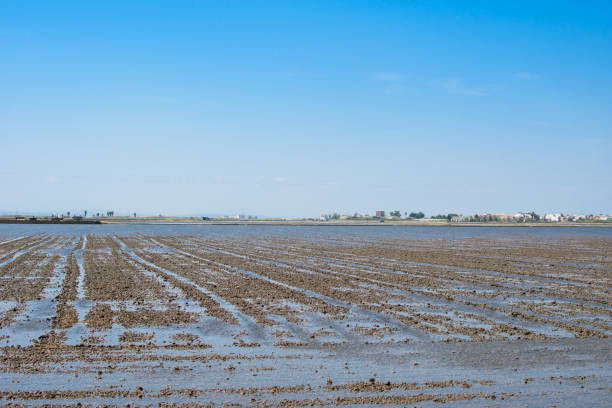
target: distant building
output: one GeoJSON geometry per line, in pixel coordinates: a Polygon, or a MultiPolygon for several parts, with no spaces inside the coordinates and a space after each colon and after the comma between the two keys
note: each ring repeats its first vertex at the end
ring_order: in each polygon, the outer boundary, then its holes
{"type": "Polygon", "coordinates": [[[465,221],[465,218],[462,216],[452,216],[450,219],[451,222],[461,222],[465,221]]]}
{"type": "Polygon", "coordinates": [[[385,211],[376,211],[376,217],[380,218],[384,218],[385,216],[385,211]]]}
{"type": "Polygon", "coordinates": [[[482,214],[475,214],[473,218],[475,221],[496,222],[505,222],[509,221],[514,220],[512,217],[502,213],[486,213],[482,214]]]}
{"type": "Polygon", "coordinates": [[[533,215],[530,213],[518,212],[514,214],[510,217],[515,221],[530,221],[534,219],[533,215]]]}
{"type": "Polygon", "coordinates": [[[554,222],[558,222],[562,221],[564,215],[557,213],[553,214],[545,214],[543,218],[545,221],[554,222]]]}
{"type": "Polygon", "coordinates": [[[511,217],[503,213],[493,213],[489,214],[492,218],[493,221],[507,221],[511,219],[511,217]]]}

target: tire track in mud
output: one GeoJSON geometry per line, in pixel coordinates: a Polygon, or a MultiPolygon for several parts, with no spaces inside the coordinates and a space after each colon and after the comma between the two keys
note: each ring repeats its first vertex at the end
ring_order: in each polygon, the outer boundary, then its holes
{"type": "MultiPolygon", "coordinates": [[[[417,273],[412,270],[406,270],[398,269],[398,264],[371,264],[365,265],[333,258],[318,257],[295,254],[284,251],[269,250],[269,252],[288,256],[305,258],[313,264],[319,264],[313,262],[314,259],[326,261],[321,263],[331,267],[345,269],[356,268],[356,272],[376,274],[386,278],[385,274],[393,274],[424,279],[430,278],[449,285],[453,290],[455,296],[464,296],[470,292],[477,291],[484,292],[503,289],[506,296],[511,295],[518,299],[525,294],[525,284],[528,280],[523,279],[506,282],[498,280],[484,282],[461,275],[453,274],[454,279],[441,277],[440,274],[424,273],[417,273]]],[[[424,291],[417,291],[413,288],[384,280],[370,278],[370,282],[379,286],[401,288],[413,294],[417,293],[422,296],[432,296],[424,291]]],[[[555,293],[549,288],[549,296],[564,297],[566,302],[578,304],[583,308],[587,304],[597,307],[602,305],[594,302],[587,302],[583,299],[573,299],[563,294],[555,293]]],[[[420,263],[423,267],[432,266],[438,269],[449,269],[478,274],[482,271],[463,268],[444,267],[428,264],[420,263]]],[[[308,266],[307,264],[299,263],[294,261],[284,260],[286,263],[298,266],[308,266]]],[[[318,266],[317,267],[329,273],[338,273],[338,271],[318,266]]],[[[449,293],[438,292],[438,297],[448,297],[449,293]]],[[[500,273],[490,272],[501,277],[507,278],[500,273]]],[[[539,296],[544,297],[547,293],[543,293],[539,296]]],[[[507,275],[511,277],[516,277],[512,274],[507,275]]],[[[527,297],[525,301],[532,300],[527,297]]],[[[611,314],[612,310],[605,312],[611,314]]],[[[473,302],[474,298],[468,299],[473,302]]]]}
{"type": "MultiPolygon", "coordinates": [[[[39,336],[44,334],[48,330],[50,318],[54,315],[53,294],[61,280],[61,256],[57,254],[47,254],[37,251],[26,256],[33,259],[33,265],[29,266],[28,273],[36,273],[36,279],[25,280],[18,277],[10,279],[17,305],[11,310],[12,314],[10,321],[4,321],[8,324],[7,331],[11,333],[8,337],[7,344],[27,345],[39,336]]],[[[24,261],[22,258],[16,262],[24,261]]],[[[3,292],[2,297],[5,297],[3,292]]]]}
{"type": "MultiPolygon", "coordinates": [[[[569,282],[560,278],[554,278],[547,276],[495,271],[490,270],[464,267],[415,261],[400,260],[393,258],[388,258],[377,256],[361,256],[348,252],[332,251],[322,248],[313,249],[306,247],[298,247],[289,245],[285,245],[286,248],[304,252],[300,253],[281,251],[273,247],[257,247],[270,252],[301,257],[309,259],[311,258],[318,259],[328,262],[334,262],[343,263],[346,265],[375,270],[400,266],[407,267],[425,267],[443,270],[442,273],[451,270],[461,272],[476,274],[509,277],[524,280],[531,280],[534,285],[537,283],[554,283],[563,285],[569,282]],[[349,256],[364,263],[350,262],[343,260],[349,256]],[[323,256],[320,254],[327,254],[331,256],[323,256]],[[329,257],[335,255],[339,257],[329,257]]],[[[477,280],[464,278],[464,282],[470,284],[477,284],[477,280]]],[[[571,284],[587,287],[588,285],[580,281],[575,282],[571,281],[571,284]]],[[[402,271],[418,276],[414,271],[402,271]]],[[[431,275],[420,274],[421,277],[431,277],[431,275]]],[[[452,255],[467,256],[460,254],[454,254],[452,255]]],[[[455,275],[455,277],[463,277],[460,275],[455,275]]],[[[236,245],[235,241],[230,245],[236,245]]],[[[439,280],[445,280],[438,276],[439,280]]]]}
{"type": "MultiPolygon", "coordinates": [[[[412,259],[388,258],[375,255],[360,255],[360,253],[371,249],[356,248],[346,252],[335,250],[319,247],[315,247],[310,250],[320,254],[320,252],[337,255],[343,257],[351,256],[363,259],[374,259],[385,262],[393,261],[400,264],[432,267],[460,271],[470,273],[475,273],[507,277],[513,277],[519,279],[529,279],[544,283],[553,283],[563,285],[569,284],[586,287],[589,284],[582,279],[575,279],[561,276],[558,272],[556,277],[552,277],[535,272],[532,270],[528,270],[522,273],[509,271],[507,268],[517,264],[521,264],[521,260],[504,261],[500,263],[491,262],[490,266],[497,270],[487,269],[473,266],[479,262],[473,259],[479,257],[451,252],[439,252],[435,253],[431,249],[429,257],[439,257],[443,255],[447,258],[452,258],[440,260],[444,263],[434,264],[412,259]],[[467,258],[462,262],[469,265],[461,265],[460,257],[467,258]]],[[[389,252],[407,257],[420,258],[426,257],[423,253],[428,251],[421,251],[419,252],[411,250],[401,251],[395,249],[389,252]]],[[[542,265],[531,265],[532,269],[542,268],[542,265]]]]}
{"type": "MultiPolygon", "coordinates": [[[[233,272],[249,276],[255,279],[262,280],[276,286],[286,288],[299,294],[314,298],[322,301],[334,306],[344,308],[355,316],[359,316],[369,319],[376,319],[387,324],[392,325],[395,329],[400,330],[405,336],[417,337],[414,332],[407,331],[405,326],[398,321],[394,321],[387,316],[369,310],[363,309],[357,305],[327,296],[317,292],[278,281],[257,273],[202,257],[189,252],[162,243],[154,239],[150,238],[150,242],[169,248],[175,252],[179,253],[198,260],[210,263],[224,270],[229,274],[233,272]]],[[[345,330],[340,326],[336,325],[336,330],[342,334],[344,339],[356,339],[356,335],[345,330]]],[[[254,260],[245,256],[240,256],[250,260],[254,260]]],[[[299,337],[304,337],[304,333],[300,333],[299,337]]],[[[333,319],[329,324],[335,325],[333,319]]],[[[299,272],[305,272],[305,270],[296,270],[299,272]]]]}
{"type": "MultiPolygon", "coordinates": [[[[404,288],[412,290],[404,285],[400,285],[393,283],[365,277],[362,275],[349,274],[344,271],[340,272],[329,268],[324,268],[318,265],[306,264],[283,259],[282,261],[276,258],[261,259],[261,253],[252,254],[245,250],[244,255],[222,249],[200,245],[198,249],[210,252],[218,252],[240,258],[247,259],[254,262],[262,263],[266,265],[274,266],[289,269],[296,267],[295,271],[310,274],[318,274],[324,276],[328,274],[336,275],[340,278],[344,278],[348,277],[353,278],[361,282],[365,280],[370,285],[379,287],[384,291],[390,288],[396,289],[400,289],[404,288]]],[[[368,271],[368,273],[373,273],[381,276],[383,271],[398,274],[398,271],[386,270],[382,269],[378,271],[368,271]]],[[[420,291],[415,293],[430,295],[430,294],[420,291]]],[[[289,256],[294,255],[290,253],[283,253],[289,256]]]]}
{"type": "Polygon", "coordinates": [[[13,240],[4,241],[3,245],[0,245],[0,262],[2,262],[19,250],[26,248],[30,245],[35,244],[39,240],[44,237],[44,234],[34,234],[20,237],[13,240]]]}
{"type": "MultiPolygon", "coordinates": [[[[576,304],[574,307],[587,307],[592,306],[600,308],[609,305],[609,291],[602,289],[602,299],[593,301],[592,297],[584,297],[575,295],[576,286],[584,287],[587,286],[580,283],[570,283],[554,279],[550,280],[558,285],[551,287],[545,288],[533,286],[536,290],[537,288],[539,297],[563,298],[567,302],[576,304]]],[[[489,289],[497,290],[500,288],[511,289],[515,289],[514,297],[521,298],[517,293],[522,292],[521,295],[526,295],[524,286],[530,276],[524,277],[516,276],[516,274],[509,273],[505,275],[497,272],[491,271],[490,273],[495,274],[502,279],[508,279],[506,275],[511,278],[517,278],[513,281],[506,282],[498,281],[495,283],[491,283],[489,289]]],[[[454,275],[454,279],[460,279],[476,287],[479,283],[473,279],[467,280],[461,275],[454,275]]],[[[484,271],[481,270],[466,268],[461,268],[461,272],[479,274],[484,271]]],[[[592,292],[595,288],[590,285],[586,288],[592,292]]],[[[534,300],[526,296],[525,301],[532,301],[534,300]]],[[[460,267],[446,267],[449,269],[456,269],[460,267]]],[[[612,311],[609,309],[606,312],[609,316],[612,311]]],[[[529,292],[535,292],[532,288],[529,292]]]]}
{"type": "MultiPolygon", "coordinates": [[[[51,329],[69,329],[79,322],[79,315],[75,306],[75,302],[82,301],[82,290],[79,294],[79,278],[84,272],[79,265],[75,254],[75,250],[80,247],[82,251],[85,245],[84,238],[82,235],[77,241],[73,243],[70,251],[67,255],[63,265],[64,271],[60,292],[55,299],[57,302],[55,310],[55,314],[52,318],[51,329]]],[[[86,314],[82,313],[82,318],[86,314]]]]}
{"type": "Polygon", "coordinates": [[[76,292],[77,290],[76,299],[82,301],[85,297],[85,292],[84,285],[86,273],[84,266],[83,253],[85,251],[87,243],[87,234],[83,234],[81,238],[81,248],[74,251],[74,255],[77,267],[78,267],[77,284],[76,292]]]}
{"type": "MultiPolygon", "coordinates": [[[[84,318],[88,329],[95,331],[112,329],[114,325],[125,328],[142,327],[181,325],[193,323],[199,319],[199,314],[185,310],[172,298],[172,293],[167,290],[167,284],[161,283],[157,275],[146,270],[123,251],[118,243],[109,237],[91,236],[83,253],[83,260],[86,271],[85,280],[85,299],[92,305],[84,318]]],[[[118,340],[139,337],[129,333],[118,340]]],[[[115,329],[109,334],[114,338],[117,334],[115,329]]]]}
{"type": "Polygon", "coordinates": [[[146,301],[156,300],[166,304],[169,299],[169,294],[157,280],[143,273],[136,266],[131,258],[125,255],[115,241],[107,237],[100,238],[92,237],[90,241],[95,249],[88,249],[82,255],[87,271],[84,282],[86,298],[91,301],[114,302],[130,302],[136,304],[142,304],[146,301]]]}
{"type": "Polygon", "coordinates": [[[48,249],[52,245],[63,245],[66,241],[59,238],[60,237],[52,237],[43,238],[40,242],[32,244],[27,248],[16,253],[10,261],[0,266],[0,282],[1,292],[0,299],[21,298],[28,300],[35,300],[46,287],[52,275],[48,268],[49,264],[54,264],[59,257],[55,250],[48,249]]]}
{"type": "Polygon", "coordinates": [[[213,316],[227,323],[236,324],[250,328],[256,327],[257,323],[250,318],[239,311],[236,306],[215,295],[214,293],[192,281],[176,273],[146,260],[138,255],[116,235],[111,238],[119,244],[122,250],[130,257],[141,264],[153,270],[156,274],[161,274],[162,278],[169,280],[174,285],[180,288],[197,301],[213,316]],[[194,290],[205,296],[204,298],[193,291],[194,290]]]}
{"type": "Polygon", "coordinates": [[[19,334],[11,336],[9,344],[27,346],[38,338],[48,336],[57,324],[58,307],[62,311],[62,300],[58,301],[64,288],[67,261],[75,244],[74,240],[72,240],[58,235],[52,240],[41,243],[45,247],[39,248],[25,256],[42,258],[33,265],[27,268],[33,272],[43,271],[42,275],[45,279],[44,285],[40,286],[36,298],[23,303],[13,322],[13,325],[8,329],[19,334]]]}
{"type": "MultiPolygon", "coordinates": [[[[579,335],[584,335],[585,332],[594,335],[601,335],[601,333],[597,334],[603,327],[595,323],[589,327],[584,325],[584,321],[579,321],[573,322],[572,320],[564,319],[555,316],[548,319],[547,322],[552,326],[573,332],[579,335]],[[577,326],[575,323],[579,323],[577,326]]],[[[527,321],[534,322],[540,324],[544,322],[538,315],[536,311],[519,312],[520,314],[515,313],[516,306],[506,306],[502,308],[494,304],[490,307],[484,307],[484,310],[496,310],[512,316],[512,320],[519,316],[527,321]]],[[[464,290],[460,291],[455,290],[456,295],[466,297],[462,301],[464,305],[471,306],[475,306],[475,300],[465,296],[468,292],[464,290]]],[[[519,284],[524,284],[524,279],[519,282],[517,281],[514,288],[511,282],[507,285],[495,283],[490,285],[496,288],[514,289],[519,284]]],[[[574,307],[578,307],[585,308],[584,299],[572,299],[568,299],[568,301],[575,303],[574,307]]],[[[558,287],[556,293],[552,289],[548,292],[551,297],[556,298],[565,296],[557,292],[560,290],[558,287]]],[[[480,270],[474,270],[466,268],[461,268],[465,271],[475,273],[480,273],[480,270]]],[[[533,330],[533,323],[529,325],[522,324],[526,330],[533,330]]],[[[484,299],[485,304],[493,301],[490,299],[484,299]]],[[[438,293],[438,297],[445,297],[444,293],[438,293]]],[[[404,289],[414,293],[414,290],[405,287],[404,289]]],[[[506,278],[503,274],[498,273],[499,277],[506,278]]],[[[478,311],[471,312],[482,313],[482,308],[478,311]]],[[[421,291],[420,295],[429,295],[421,291]]],[[[516,325],[517,321],[513,321],[512,324],[516,325]]],[[[285,252],[288,255],[296,255],[285,252]]],[[[379,266],[379,270],[385,270],[379,266]]],[[[526,301],[532,300],[526,297],[526,301]]],[[[524,291],[521,288],[518,292],[524,291]]],[[[601,306],[601,304],[596,304],[596,306],[601,306]]],[[[609,315],[609,310],[605,312],[609,315]]],[[[513,276],[511,273],[507,275],[513,276]]],[[[472,283],[476,287],[476,283],[472,283]]],[[[611,333],[608,330],[608,335],[611,333]]],[[[451,266],[449,269],[453,269],[451,266]]]]}
{"type": "MultiPolygon", "coordinates": [[[[494,274],[505,279],[507,275],[519,281],[522,287],[532,276],[510,273],[504,274],[500,272],[490,271],[478,269],[457,267],[449,267],[441,265],[422,263],[417,263],[409,261],[408,265],[414,264],[415,265],[419,264],[425,266],[441,269],[457,270],[461,272],[476,274],[494,274]]],[[[406,264],[406,261],[399,261],[388,258],[378,258],[381,263],[373,263],[369,259],[373,257],[358,257],[366,262],[369,262],[369,266],[361,265],[364,268],[377,269],[382,270],[393,267],[397,268],[397,264],[406,264]]],[[[454,274],[453,277],[456,280],[461,280],[472,285],[478,285],[478,281],[473,279],[469,279],[462,274],[458,275],[454,274]]],[[[322,258],[318,253],[314,253],[310,250],[311,255],[308,256],[300,254],[295,254],[284,251],[283,253],[287,255],[310,258],[322,258]]],[[[551,282],[563,285],[571,285],[568,282],[553,278],[549,278],[551,282]]],[[[497,279],[493,284],[489,285],[489,288],[493,287],[497,288],[505,285],[497,279]]],[[[331,261],[343,262],[349,265],[354,264],[334,258],[324,257],[325,261],[331,261]]],[[[337,252],[338,256],[347,255],[347,253],[337,252]]],[[[410,274],[415,275],[413,271],[402,271],[410,274]]],[[[276,250],[267,247],[266,250],[273,252],[276,250]]],[[[559,293],[551,293],[552,296],[559,296],[559,293]]],[[[591,299],[576,299],[583,302],[591,299]]],[[[437,273],[436,278],[443,281],[437,273]]],[[[590,284],[587,289],[594,289],[590,284]]],[[[588,286],[579,283],[577,286],[588,286]]],[[[515,288],[516,286],[506,286],[509,288],[515,288]]]]}
{"type": "Polygon", "coordinates": [[[9,243],[23,239],[31,236],[23,236],[19,237],[11,239],[1,242],[0,241],[0,246],[2,246],[9,243]]]}
{"type": "MultiPolygon", "coordinates": [[[[255,281],[250,281],[254,291],[257,290],[257,296],[262,297],[270,296],[269,290],[256,289],[261,285],[252,285],[256,282],[262,282],[269,285],[273,288],[277,288],[290,290],[292,295],[285,297],[304,306],[307,306],[309,302],[293,298],[305,295],[299,287],[295,290],[289,285],[284,284],[254,273],[204,259],[163,244],[154,240],[151,241],[141,236],[135,238],[139,241],[139,245],[149,246],[153,243],[159,247],[164,248],[163,252],[169,254],[177,254],[183,257],[192,258],[190,262],[194,259],[198,260],[198,264],[192,266],[197,266],[201,270],[205,270],[214,274],[214,277],[219,278],[220,273],[223,277],[235,280],[237,276],[246,275],[257,280],[255,281]],[[203,261],[209,265],[202,265],[200,261],[203,261]],[[207,268],[202,269],[205,266],[209,266],[214,269],[207,268]]],[[[313,342],[313,336],[302,327],[295,317],[287,315],[286,311],[276,310],[271,311],[267,311],[267,316],[275,320],[270,322],[275,325],[279,324],[283,329],[288,330],[292,337],[300,339],[299,343],[304,344],[313,342]]],[[[320,300],[326,305],[345,308],[342,302],[329,298],[330,302],[326,302],[321,300],[324,296],[313,292],[313,300],[320,300]]],[[[257,313],[251,314],[254,310],[250,309],[243,312],[253,317],[260,325],[269,326],[270,321],[261,318],[257,313]]],[[[321,326],[339,326],[335,320],[331,319],[324,320],[324,316],[315,318],[322,321],[321,326]]],[[[344,333],[344,338],[356,338],[355,334],[349,333],[344,333]]],[[[277,298],[280,296],[277,289],[275,289],[273,298],[277,298]]],[[[140,248],[139,251],[146,252],[150,252],[145,249],[140,248]]],[[[216,281],[214,288],[218,288],[218,281],[216,281]]],[[[212,275],[207,282],[211,283],[212,275]]],[[[257,340],[265,340],[262,336],[257,340]]],[[[238,341],[237,345],[244,344],[238,341]]],[[[240,308],[240,304],[235,305],[240,308]]],[[[220,293],[220,297],[224,296],[220,293]]]]}
{"type": "MultiPolygon", "coordinates": [[[[490,311],[495,310],[501,313],[512,316],[512,320],[511,324],[515,325],[518,323],[514,320],[519,316],[526,321],[532,322],[530,325],[523,324],[522,330],[533,331],[533,322],[539,324],[546,322],[552,326],[573,332],[579,335],[584,335],[584,333],[589,333],[592,335],[602,335],[597,331],[601,328],[595,328],[595,331],[591,328],[573,324],[569,321],[558,318],[542,319],[534,312],[516,312],[515,307],[511,306],[499,307],[499,304],[486,304],[492,302],[492,299],[480,299],[483,305],[479,310],[472,310],[473,313],[482,313],[483,310],[490,311]]],[[[475,307],[478,302],[466,296],[469,292],[465,291],[455,291],[459,292],[459,296],[463,296],[465,300],[459,300],[464,306],[475,307]]],[[[502,287],[512,289],[512,286],[504,286],[503,284],[495,283],[490,286],[497,288],[502,287]]],[[[549,291],[551,297],[564,297],[557,292],[549,291]]],[[[436,300],[431,298],[432,295],[420,290],[419,295],[430,296],[431,302],[436,300]]],[[[462,268],[463,271],[477,273],[482,271],[465,268],[462,268]]],[[[582,299],[568,299],[578,304],[580,301],[580,306],[583,306],[582,299]]],[[[449,296],[439,292],[434,296],[443,298],[449,296]]],[[[405,286],[403,290],[407,290],[412,293],[416,293],[416,291],[405,286]]],[[[505,278],[502,273],[492,272],[499,275],[500,277],[505,278]]],[[[516,284],[524,284],[524,280],[522,280],[516,284]]],[[[510,277],[514,274],[508,274],[510,277]]],[[[478,284],[474,283],[475,287],[478,284]]],[[[380,266],[379,269],[383,270],[380,266]]],[[[524,290],[520,289],[519,292],[524,290]]],[[[451,266],[449,269],[453,269],[451,266]]],[[[601,306],[599,303],[597,306],[601,306]]],[[[526,300],[529,301],[528,297],[526,300]]]]}
{"type": "MultiPolygon", "coordinates": [[[[419,300],[430,302],[440,301],[439,296],[425,291],[415,289],[409,286],[370,278],[359,275],[351,274],[344,271],[340,272],[333,269],[290,261],[283,258],[282,262],[275,258],[273,260],[256,258],[262,254],[250,254],[246,250],[244,255],[217,248],[201,246],[200,249],[205,249],[215,252],[221,252],[230,255],[242,258],[246,258],[255,262],[259,262],[270,265],[287,268],[294,266],[298,267],[295,271],[311,274],[319,274],[323,276],[330,274],[336,275],[342,278],[353,278],[361,282],[366,281],[370,287],[375,286],[384,291],[392,289],[396,292],[400,290],[406,291],[401,295],[408,298],[408,294],[419,296],[419,300]],[[314,267],[318,269],[311,269],[314,267]]],[[[397,271],[380,268],[376,271],[370,270],[367,272],[383,276],[382,272],[387,272],[395,274],[401,274],[397,271]]],[[[285,253],[286,255],[291,256],[291,253],[285,253]]],[[[352,264],[354,265],[366,267],[358,264],[352,264]]],[[[425,274],[419,274],[425,277],[425,274]]],[[[448,280],[449,283],[453,281],[448,280]]]]}
{"type": "MultiPolygon", "coordinates": [[[[170,296],[180,297],[183,293],[158,277],[158,275],[141,267],[128,256],[120,257],[105,246],[106,238],[94,238],[99,248],[91,244],[83,234],[66,256],[61,290],[56,299],[55,315],[51,319],[51,332],[46,333],[47,338],[55,337],[59,334],[67,335],[66,340],[74,344],[96,338],[98,331],[110,328],[114,322],[125,328],[136,326],[156,326],[179,325],[202,314],[202,310],[197,309],[197,313],[183,311],[178,307],[167,302],[160,308],[137,307],[138,301],[130,297],[112,302],[114,310],[110,310],[108,302],[100,302],[97,298],[102,297],[104,301],[109,295],[106,287],[95,286],[92,300],[85,296],[86,290],[78,291],[78,281],[88,282],[99,267],[95,257],[108,254],[118,268],[115,272],[124,273],[129,277],[141,275],[149,280],[140,285],[146,293],[147,301],[158,302],[162,298],[149,291],[151,282],[159,286],[167,295],[162,297],[171,302],[170,296]],[[78,264],[76,254],[79,250],[83,264],[78,264]],[[124,262],[131,263],[131,267],[127,268],[124,262]],[[89,262],[89,267],[85,267],[85,262],[89,262]]],[[[100,338],[116,337],[118,333],[104,332],[100,338]]],[[[109,281],[110,286],[123,279],[109,281]]],[[[108,241],[115,245],[119,247],[114,241],[108,241]]],[[[84,283],[80,286],[85,289],[84,283]]]]}
{"type": "MultiPolygon", "coordinates": [[[[397,288],[407,291],[413,295],[418,295],[427,299],[427,303],[440,303],[441,298],[447,298],[446,307],[453,307],[453,303],[459,302],[461,308],[471,314],[481,318],[483,322],[491,324],[491,317],[505,336],[509,333],[525,336],[533,335],[535,328],[538,337],[545,337],[550,329],[539,330],[533,325],[545,325],[572,332],[576,335],[581,336],[587,335],[592,336],[605,336],[597,327],[593,328],[578,325],[559,319],[546,319],[539,316],[535,313],[516,311],[514,307],[500,307],[494,304],[480,303],[468,298],[464,299],[448,298],[448,296],[440,293],[430,293],[403,285],[391,284],[397,288]],[[517,318],[523,319],[523,323],[518,326],[517,318]],[[499,312],[491,316],[492,311],[499,312]],[[480,315],[485,313],[486,317],[480,315]],[[502,323],[498,320],[502,318],[502,323]]],[[[229,252],[225,249],[203,246],[202,242],[196,241],[199,246],[210,251],[224,252],[239,257],[246,257],[243,255],[229,252]]],[[[337,274],[357,279],[364,279],[363,276],[341,273],[326,268],[325,272],[337,274]]],[[[466,328],[447,324],[441,324],[446,329],[465,333],[466,328]]],[[[410,319],[400,318],[405,323],[414,324],[421,319],[408,318],[410,319]]],[[[486,332],[485,329],[468,329],[479,333],[486,332]]],[[[380,287],[381,281],[377,280],[370,282],[380,287]]],[[[434,315],[429,315],[428,319],[440,319],[434,315]]],[[[380,306],[377,310],[386,311],[384,306],[380,306]]],[[[252,255],[248,258],[252,260],[256,255],[252,255]]],[[[385,286],[390,286],[389,282],[385,282],[385,286]]],[[[439,331],[430,327],[434,332],[439,331]]],[[[262,256],[259,252],[256,256],[262,256]]],[[[397,314],[392,315],[397,318],[397,314]]]]}
{"type": "Polygon", "coordinates": [[[51,328],[52,332],[47,335],[54,334],[53,330],[64,330],[62,333],[68,334],[71,339],[78,338],[78,334],[86,330],[86,317],[91,307],[91,303],[85,299],[85,293],[84,284],[86,273],[83,257],[83,253],[86,249],[87,243],[87,234],[82,234],[77,238],[76,236],[70,251],[66,257],[64,267],[64,273],[60,292],[56,298],[56,303],[55,314],[51,319],[51,328]]]}
{"type": "Polygon", "coordinates": [[[30,243],[24,244],[25,248],[23,249],[18,249],[6,255],[0,263],[0,268],[10,264],[22,256],[29,253],[34,250],[45,244],[49,243],[57,239],[57,238],[51,235],[45,235],[40,238],[34,240],[34,244],[30,243]]]}
{"type": "MultiPolygon", "coordinates": [[[[435,319],[440,315],[436,313],[429,315],[429,319],[425,319],[426,314],[414,312],[419,318],[404,315],[408,311],[400,309],[407,300],[410,304],[415,302],[434,306],[441,303],[441,297],[424,290],[419,290],[409,286],[370,278],[360,275],[323,267],[318,265],[306,264],[284,260],[284,264],[297,266],[299,272],[312,273],[337,275],[343,278],[352,278],[359,281],[359,285],[365,288],[381,291],[387,295],[399,295],[403,301],[398,304],[390,304],[382,298],[366,306],[369,313],[385,317],[384,322],[389,323],[387,316],[400,323],[405,331],[407,327],[414,328],[411,333],[412,337],[422,340],[429,340],[432,334],[437,335],[443,334],[454,336],[464,336],[466,330],[456,326],[445,324],[439,321],[432,323],[431,318],[435,319]],[[417,329],[420,333],[414,333],[417,329]]],[[[459,308],[455,302],[448,301],[442,307],[457,309],[467,309],[466,304],[460,304],[459,308]]],[[[469,311],[473,318],[476,317],[483,321],[488,319],[474,314],[481,312],[472,308],[469,311]]],[[[383,269],[379,272],[368,271],[382,276],[383,269]]],[[[277,258],[273,263],[278,265],[282,265],[277,258]]],[[[399,272],[389,270],[388,272],[396,274],[399,272]]],[[[473,336],[468,334],[468,338],[473,336]]]]}
{"type": "Polygon", "coordinates": [[[73,307],[66,303],[65,298],[62,294],[65,290],[65,283],[67,278],[68,268],[68,262],[77,243],[76,239],[66,239],[58,243],[53,249],[56,259],[53,275],[41,295],[41,299],[31,306],[25,313],[29,315],[37,315],[41,321],[45,322],[44,326],[40,328],[38,332],[31,332],[32,341],[38,341],[42,338],[55,335],[54,329],[58,329],[67,328],[76,322],[76,312],[73,307]]]}
{"type": "MultiPolygon", "coordinates": [[[[391,327],[396,330],[396,335],[403,336],[411,339],[426,340],[431,340],[430,333],[416,328],[411,325],[407,325],[405,320],[396,314],[392,313],[381,313],[381,311],[371,308],[364,308],[355,303],[338,299],[307,289],[287,284],[256,273],[198,256],[187,252],[187,255],[195,258],[212,262],[225,268],[263,280],[278,284],[280,286],[287,286],[298,293],[302,293],[307,295],[312,294],[314,297],[345,308],[353,314],[353,317],[360,317],[363,319],[377,322],[391,327]]],[[[278,267],[290,268],[290,266],[277,262],[272,262],[238,254],[230,253],[226,251],[228,255],[245,258],[252,262],[258,263],[262,263],[268,266],[272,265],[278,267]]],[[[326,277],[322,272],[304,268],[295,268],[292,272],[314,275],[320,275],[324,278],[326,277]]],[[[345,338],[354,338],[353,333],[347,333],[345,329],[340,331],[345,333],[345,338]]],[[[181,250],[169,245],[157,243],[173,249],[181,252],[181,250]]],[[[341,275],[329,270],[330,273],[338,274],[340,278],[344,278],[348,275],[341,275]]]]}

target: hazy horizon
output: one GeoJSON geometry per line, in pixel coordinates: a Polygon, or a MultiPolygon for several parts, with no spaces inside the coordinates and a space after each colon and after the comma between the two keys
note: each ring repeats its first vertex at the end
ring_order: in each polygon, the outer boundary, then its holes
{"type": "MultiPolygon", "coordinates": [[[[136,213],[136,217],[146,218],[155,217],[209,217],[213,218],[220,217],[252,216],[258,219],[271,219],[276,218],[295,219],[318,218],[324,215],[332,215],[336,213],[340,215],[353,215],[357,213],[361,216],[375,217],[376,211],[380,210],[385,211],[385,215],[390,215],[391,211],[400,211],[403,218],[412,212],[423,212],[425,218],[429,218],[440,215],[457,214],[457,215],[466,216],[489,213],[494,214],[500,214],[499,212],[491,211],[486,211],[478,213],[459,213],[452,211],[445,213],[434,213],[421,210],[381,209],[376,210],[361,212],[346,212],[330,211],[319,214],[315,214],[302,216],[286,216],[270,214],[256,214],[240,212],[236,213],[210,212],[204,213],[204,212],[184,214],[176,214],[164,212],[152,213],[144,213],[109,210],[113,212],[113,217],[134,217],[134,213],[136,213]]],[[[71,216],[81,216],[85,215],[83,210],[30,211],[4,211],[0,210],[0,216],[27,216],[29,215],[41,217],[55,215],[53,216],[62,215],[67,216],[67,212],[69,211],[71,216]]],[[[585,213],[572,213],[561,211],[550,211],[545,213],[538,213],[538,215],[553,214],[558,213],[568,215],[601,215],[605,212],[585,213]]],[[[100,217],[107,217],[106,211],[100,211],[96,210],[92,211],[88,209],[86,217],[95,217],[98,212],[100,217]]],[[[532,211],[528,210],[517,210],[506,213],[506,215],[511,215],[519,212],[528,213],[532,211]]]]}
{"type": "Polygon", "coordinates": [[[612,5],[607,2],[527,2],[495,3],[431,2],[425,4],[354,2],[294,3],[277,2],[153,3],[7,2],[0,4],[0,145],[2,150],[0,212],[98,212],[112,210],[117,214],[170,215],[245,214],[285,217],[313,217],[323,213],[372,213],[377,210],[423,211],[428,215],[452,212],[464,214],[526,211],[598,214],[612,212],[612,77],[612,5]]]}

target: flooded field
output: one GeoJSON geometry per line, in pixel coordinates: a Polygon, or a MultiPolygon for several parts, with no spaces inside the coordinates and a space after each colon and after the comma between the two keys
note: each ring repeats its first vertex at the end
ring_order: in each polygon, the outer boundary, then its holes
{"type": "Polygon", "coordinates": [[[452,406],[606,406],[612,390],[612,297],[612,229],[529,228],[260,227],[222,226],[215,228],[191,226],[1,226],[0,237],[0,402],[7,405],[62,405],[243,406],[431,406],[447,403],[452,406]]]}

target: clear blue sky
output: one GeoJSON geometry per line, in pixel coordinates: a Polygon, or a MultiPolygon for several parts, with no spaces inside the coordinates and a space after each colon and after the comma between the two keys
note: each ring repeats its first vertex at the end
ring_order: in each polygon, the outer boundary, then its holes
{"type": "Polygon", "coordinates": [[[373,213],[376,209],[470,214],[483,211],[508,212],[523,210],[587,213],[612,212],[612,2],[514,1],[451,2],[269,1],[96,2],[2,1],[0,5],[0,211],[98,211],[113,209],[116,213],[163,214],[230,214],[241,212],[258,215],[311,216],[337,211],[373,213]]]}

